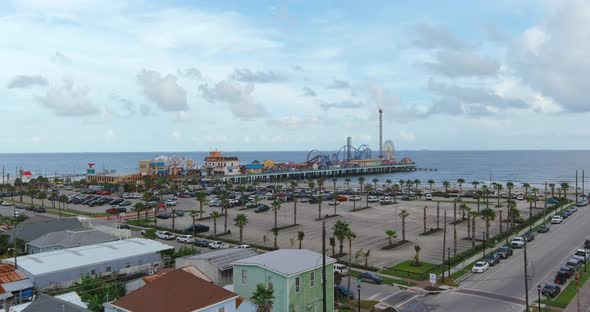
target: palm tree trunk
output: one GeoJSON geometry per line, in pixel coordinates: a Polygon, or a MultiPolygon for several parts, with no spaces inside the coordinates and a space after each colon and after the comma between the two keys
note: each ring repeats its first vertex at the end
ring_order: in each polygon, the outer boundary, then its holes
{"type": "Polygon", "coordinates": [[[196,229],[195,231],[196,222],[195,217],[196,219],[196,215],[193,210],[192,217],[192,234],[194,237],[196,229]]]}
{"type": "Polygon", "coordinates": [[[241,226],[239,227],[239,231],[240,243],[244,242],[243,241],[243,226],[241,226]]]}
{"type": "Polygon", "coordinates": [[[217,220],[218,219],[214,218],[214,235],[212,236],[216,237],[217,235],[217,220]]]}
{"type": "Polygon", "coordinates": [[[471,214],[470,211],[467,215],[467,236],[468,234],[467,238],[470,238],[471,236],[471,226],[470,222],[471,218],[471,214]]]}
{"type": "Polygon", "coordinates": [[[471,226],[472,234],[472,248],[474,247],[475,243],[475,238],[476,222],[476,218],[472,218],[472,228],[471,226]]]}
{"type": "Polygon", "coordinates": [[[228,211],[226,206],[225,210],[224,221],[224,233],[227,233],[228,231],[228,211]]]}
{"type": "Polygon", "coordinates": [[[297,198],[295,197],[293,198],[294,208],[294,223],[292,224],[296,225],[297,223],[297,198]]]}
{"type": "MultiPolygon", "coordinates": [[[[349,240],[349,261],[348,266],[350,269],[351,264],[352,254],[351,248],[352,250],[352,240],[349,240]]],[[[348,284],[347,286],[349,290],[350,288],[351,279],[350,275],[352,274],[348,274],[348,284]]]]}
{"type": "Polygon", "coordinates": [[[402,217],[402,240],[405,241],[405,217],[402,217]]]}

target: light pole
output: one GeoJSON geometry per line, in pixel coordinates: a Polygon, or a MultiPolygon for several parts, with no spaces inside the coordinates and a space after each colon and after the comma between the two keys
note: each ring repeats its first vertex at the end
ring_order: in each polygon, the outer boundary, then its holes
{"type": "Polygon", "coordinates": [[[357,290],[358,294],[357,303],[358,312],[362,311],[361,310],[361,284],[362,280],[360,276],[357,279],[357,290]]]}
{"type": "Polygon", "coordinates": [[[448,266],[448,275],[449,279],[451,275],[451,265],[450,252],[451,254],[450,246],[447,250],[448,266]]]}
{"type": "Polygon", "coordinates": [[[485,254],[486,242],[486,232],[484,231],[482,232],[483,242],[483,257],[485,260],[486,252],[485,254]]]}
{"type": "Polygon", "coordinates": [[[538,293],[538,311],[541,312],[541,290],[542,288],[540,284],[539,283],[537,287],[538,293]]]}
{"type": "Polygon", "coordinates": [[[523,247],[524,259],[524,270],[525,298],[526,311],[530,311],[529,304],[529,298],[528,293],[529,289],[528,288],[528,279],[527,260],[527,248],[526,250],[527,244],[526,240],[525,238],[523,247]]]}
{"type": "Polygon", "coordinates": [[[584,271],[586,274],[586,263],[588,259],[587,258],[588,249],[586,245],[584,247],[584,271]]]}

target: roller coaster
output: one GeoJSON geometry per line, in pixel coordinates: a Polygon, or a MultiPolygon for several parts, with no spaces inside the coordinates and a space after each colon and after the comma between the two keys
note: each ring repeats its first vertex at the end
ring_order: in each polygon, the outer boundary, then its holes
{"type": "Polygon", "coordinates": [[[321,168],[343,163],[351,160],[355,160],[372,159],[372,152],[368,145],[364,144],[356,147],[345,145],[340,148],[337,152],[330,155],[325,153],[323,153],[318,150],[312,150],[308,153],[306,162],[308,166],[309,165],[317,164],[321,168]]]}

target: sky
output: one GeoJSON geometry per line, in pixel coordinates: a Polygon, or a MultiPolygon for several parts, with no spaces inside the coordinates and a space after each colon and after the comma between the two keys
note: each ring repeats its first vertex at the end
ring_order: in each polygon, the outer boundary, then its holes
{"type": "Polygon", "coordinates": [[[590,149],[588,124],[590,105],[586,92],[590,84],[590,0],[410,1],[278,1],[16,0],[0,2],[0,60],[0,110],[3,130],[0,134],[0,153],[185,151],[338,150],[350,135],[354,146],[365,144],[378,151],[378,108],[383,109],[383,140],[390,139],[400,150],[590,149]]]}

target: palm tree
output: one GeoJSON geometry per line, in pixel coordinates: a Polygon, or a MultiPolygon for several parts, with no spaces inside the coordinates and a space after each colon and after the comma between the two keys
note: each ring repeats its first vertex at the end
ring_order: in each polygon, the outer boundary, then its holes
{"type": "Polygon", "coordinates": [[[359,176],[358,181],[360,188],[360,192],[362,195],[363,191],[363,187],[365,180],[365,178],[364,177],[360,177],[359,176]]]}
{"type": "MultiPolygon", "coordinates": [[[[348,241],[349,245],[349,269],[352,262],[352,242],[355,238],[356,240],[356,234],[349,229],[346,234],[345,236],[348,241]]],[[[350,275],[349,273],[348,280],[348,289],[350,289],[350,275]]]]}
{"type": "Polygon", "coordinates": [[[369,249],[366,251],[365,251],[361,248],[362,249],[358,250],[355,256],[355,260],[356,260],[362,257],[365,261],[365,267],[368,267],[368,258],[370,255],[371,250],[369,249]]]}
{"type": "Polygon", "coordinates": [[[372,182],[374,185],[374,189],[376,190],[378,189],[377,184],[379,181],[379,179],[375,178],[372,180],[372,182]]]}
{"type": "Polygon", "coordinates": [[[415,245],[414,247],[415,251],[414,261],[413,265],[416,266],[420,266],[419,256],[420,250],[421,252],[421,247],[419,245],[415,245]]]}
{"type": "Polygon", "coordinates": [[[18,192],[19,197],[20,195],[20,200],[19,200],[22,204],[23,200],[23,196],[26,195],[26,191],[22,189],[21,188],[18,192]]]}
{"type": "Polygon", "coordinates": [[[220,216],[219,212],[215,211],[213,212],[211,212],[210,215],[213,220],[214,224],[214,230],[213,237],[216,237],[217,235],[217,220],[220,216]]]}
{"type": "Polygon", "coordinates": [[[332,178],[331,180],[333,183],[333,189],[334,193],[336,192],[336,188],[337,178],[332,178]]]}
{"type": "Polygon", "coordinates": [[[569,188],[570,187],[568,183],[564,182],[560,185],[564,195],[563,199],[567,201],[567,192],[569,188]]]}
{"type": "Polygon", "coordinates": [[[368,200],[369,195],[373,190],[373,186],[369,184],[367,184],[365,188],[366,194],[366,207],[369,207],[368,200]]]}
{"type": "Polygon", "coordinates": [[[350,185],[351,179],[349,178],[345,178],[344,183],[345,181],[346,188],[349,188],[349,183],[350,185]]]}
{"type": "Polygon", "coordinates": [[[339,254],[343,254],[343,243],[346,237],[346,233],[350,231],[348,223],[341,220],[338,220],[334,225],[332,228],[333,230],[333,234],[339,242],[339,254]]]}
{"type": "Polygon", "coordinates": [[[405,241],[405,220],[409,215],[409,214],[406,209],[402,209],[399,214],[399,215],[402,220],[402,241],[405,241]]]}
{"type": "Polygon", "coordinates": [[[299,249],[302,249],[302,242],[304,238],[305,234],[303,231],[299,231],[298,230],[297,239],[299,242],[299,249]]]}
{"type": "Polygon", "coordinates": [[[277,222],[277,218],[278,212],[281,208],[281,201],[277,199],[273,201],[271,205],[274,213],[274,227],[278,227],[277,222]]]}
{"type": "Polygon", "coordinates": [[[239,240],[241,244],[243,240],[243,228],[247,225],[249,221],[247,216],[244,214],[239,214],[234,218],[234,222],[235,226],[239,228],[239,240]]]}
{"type": "Polygon", "coordinates": [[[535,194],[535,197],[532,197],[532,198],[534,202],[534,206],[536,209],[537,205],[537,197],[536,197],[540,190],[537,188],[533,187],[531,190],[531,192],[535,194]]]}
{"type": "Polygon", "coordinates": [[[506,183],[506,185],[508,192],[508,199],[510,200],[512,196],[512,190],[514,187],[514,183],[510,181],[506,183]]]}
{"type": "Polygon", "coordinates": [[[199,213],[201,220],[203,217],[203,204],[206,198],[206,194],[202,191],[200,191],[196,193],[196,198],[199,203],[199,213]]]}
{"type": "Polygon", "coordinates": [[[277,227],[273,227],[272,230],[274,237],[274,248],[277,249],[278,249],[277,240],[279,232],[279,228],[277,227]]]}
{"type": "Polygon", "coordinates": [[[192,221],[192,234],[194,237],[196,230],[196,218],[198,214],[198,212],[194,210],[191,210],[189,214],[190,214],[192,221]]]}
{"type": "Polygon", "coordinates": [[[497,192],[497,206],[495,207],[502,207],[502,205],[500,203],[501,196],[501,192],[503,188],[502,184],[496,183],[494,186],[497,192]]]}
{"type": "Polygon", "coordinates": [[[476,220],[478,216],[479,218],[480,213],[479,213],[475,211],[471,212],[471,219],[472,225],[471,227],[472,233],[471,237],[472,241],[472,249],[475,245],[475,240],[476,224],[476,220]]]}
{"type": "Polygon", "coordinates": [[[433,186],[435,183],[436,182],[432,179],[430,179],[427,181],[427,185],[428,183],[430,187],[430,191],[432,194],[433,190],[433,186]]]}
{"type": "Polygon", "coordinates": [[[528,183],[523,183],[522,186],[525,190],[525,198],[528,198],[528,189],[530,188],[530,184],[528,183]]]}
{"type": "Polygon", "coordinates": [[[334,237],[330,237],[329,240],[329,245],[331,246],[332,250],[332,257],[336,256],[335,255],[336,238],[334,237]]]}
{"type": "Polygon", "coordinates": [[[451,184],[447,181],[443,181],[443,183],[442,184],[445,189],[445,193],[448,194],[448,188],[450,185],[451,184]]]}
{"type": "Polygon", "coordinates": [[[418,179],[416,179],[413,182],[415,187],[415,191],[417,194],[418,190],[418,187],[421,183],[422,182],[418,179]]]}
{"type": "Polygon", "coordinates": [[[477,191],[477,188],[480,183],[481,182],[475,181],[474,180],[471,184],[474,186],[474,190],[477,191]]]}
{"type": "Polygon", "coordinates": [[[37,196],[39,197],[37,198],[41,200],[41,206],[44,206],[44,199],[48,198],[47,197],[47,193],[46,193],[43,191],[39,191],[37,196]]]}
{"type": "Polygon", "coordinates": [[[387,235],[387,239],[389,243],[389,246],[392,246],[393,244],[393,240],[397,238],[397,234],[395,230],[391,229],[390,230],[386,230],[385,233],[387,235]]]}
{"type": "Polygon", "coordinates": [[[480,218],[485,222],[486,234],[489,238],[489,233],[490,223],[495,220],[496,216],[496,212],[492,209],[488,208],[484,209],[480,212],[480,218]]]}
{"type": "Polygon", "coordinates": [[[388,179],[387,178],[385,182],[386,184],[388,189],[389,189],[391,188],[392,180],[388,179]]]}
{"type": "Polygon", "coordinates": [[[462,178],[459,178],[457,181],[457,182],[459,186],[459,191],[462,195],[462,184],[466,183],[464,182],[466,181],[462,178]]]}
{"type": "Polygon", "coordinates": [[[320,194],[317,199],[318,203],[318,220],[322,218],[322,210],[321,212],[322,205],[321,207],[323,200],[323,196],[320,194]]]}
{"type": "Polygon", "coordinates": [[[271,312],[273,307],[274,299],[275,299],[272,284],[269,284],[268,288],[265,287],[264,284],[257,284],[256,289],[253,293],[250,299],[257,307],[256,312],[271,312]]]}
{"type": "Polygon", "coordinates": [[[487,185],[484,185],[481,187],[482,195],[486,197],[485,198],[486,208],[489,208],[489,190],[487,185]]]}
{"type": "Polygon", "coordinates": [[[325,180],[324,178],[319,178],[317,182],[318,188],[321,192],[324,188],[324,184],[325,180]]]}
{"type": "Polygon", "coordinates": [[[140,212],[144,210],[145,209],[145,205],[141,202],[136,202],[133,207],[132,210],[137,213],[137,219],[139,222],[140,218],[140,212]]]}
{"type": "Polygon", "coordinates": [[[553,199],[555,196],[555,186],[557,186],[553,183],[550,183],[549,186],[551,190],[551,195],[553,199]]]}

